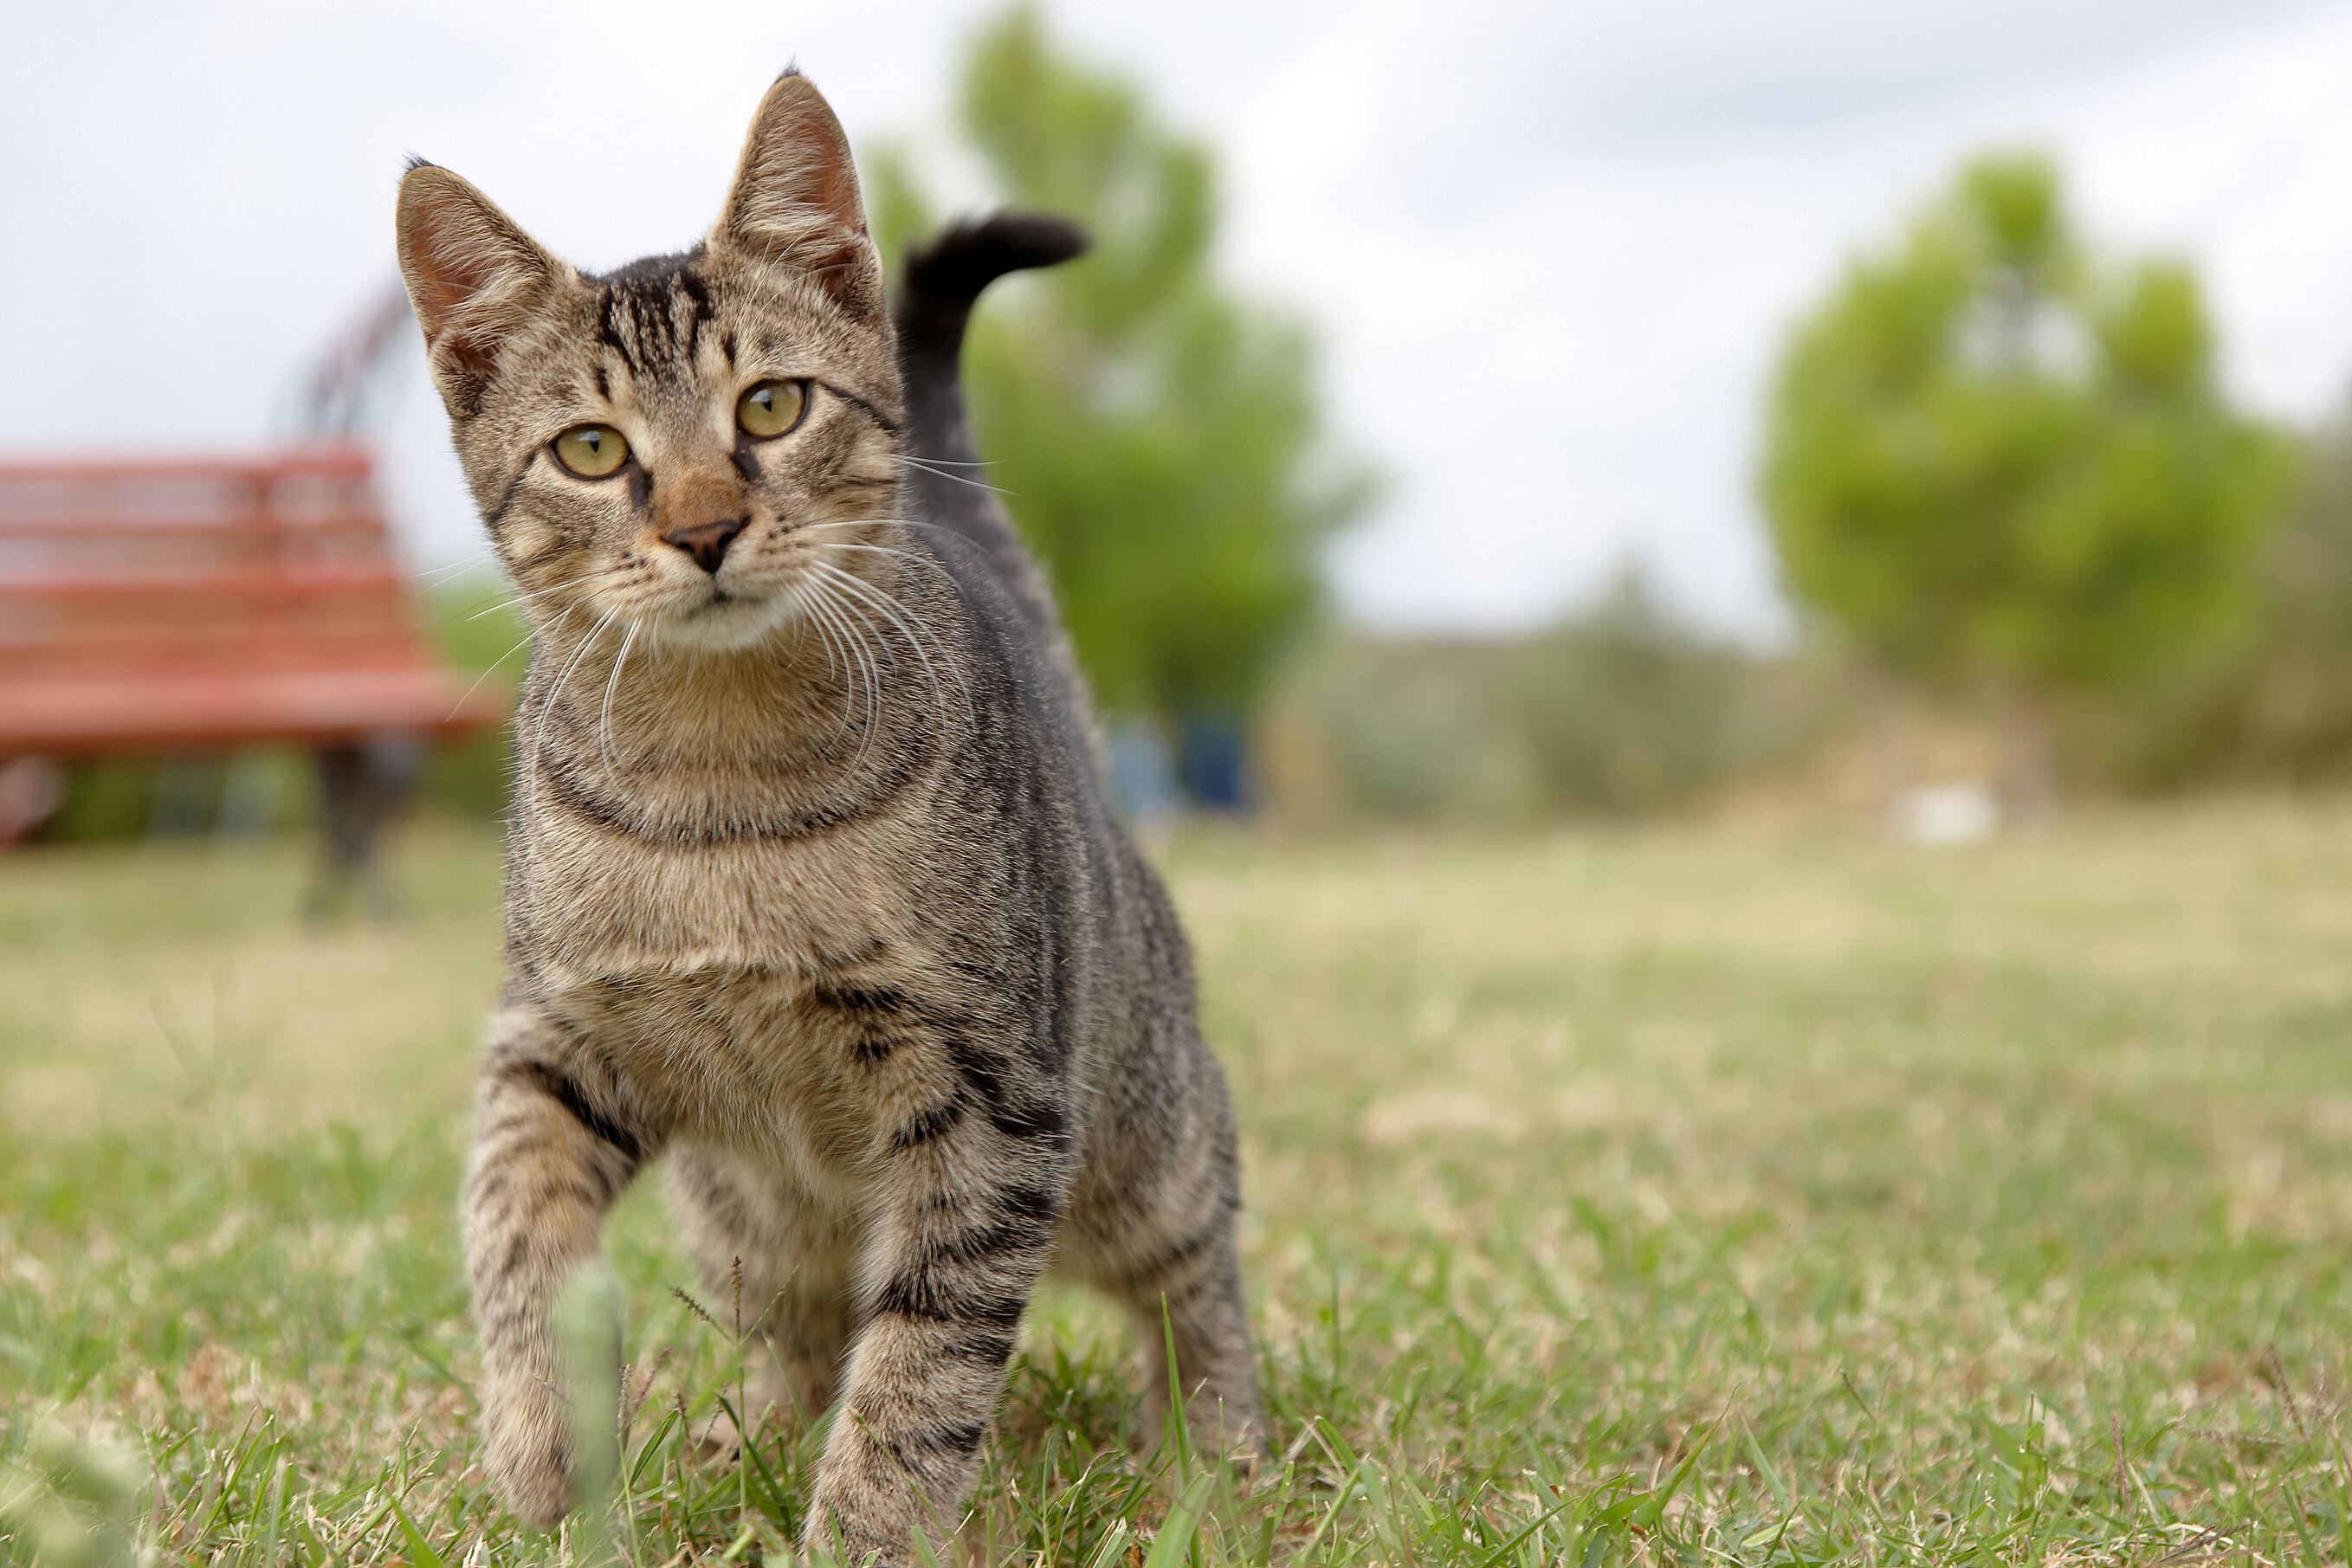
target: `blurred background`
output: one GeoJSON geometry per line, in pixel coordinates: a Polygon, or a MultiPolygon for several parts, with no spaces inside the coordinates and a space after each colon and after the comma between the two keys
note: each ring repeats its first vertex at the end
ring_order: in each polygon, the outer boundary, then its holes
{"type": "MultiPolygon", "coordinates": [[[[23,18],[0,117],[15,152],[0,169],[0,450],[14,457],[235,456],[323,435],[357,441],[432,657],[496,696],[522,658],[396,290],[389,214],[402,157],[419,152],[471,177],[562,255],[592,270],[689,242],[715,212],[750,106],[784,59],[809,69],[848,122],[887,250],[945,215],[1012,200],[1075,212],[1102,240],[1083,265],[1008,287],[984,315],[970,367],[999,482],[1053,572],[1115,741],[1120,792],[1142,816],[1199,807],[1310,825],[1386,820],[1487,822],[1699,810],[1893,815],[1914,834],[1968,837],[2077,796],[2328,779],[2352,767],[2352,450],[2338,415],[2352,375],[2351,7],[2297,0],[1684,4],[1633,7],[1339,5],[897,5],[888,21],[757,5],[574,6],[562,16],[427,5],[56,8],[23,18]]],[[[286,829],[317,810],[301,757],[222,743],[15,774],[6,821],[50,840],[286,829]]],[[[421,779],[427,810],[494,815],[503,768],[495,731],[435,748],[421,779]]],[[[17,546],[18,586],[47,560],[17,546]]]]}
{"type": "MultiPolygon", "coordinates": [[[[2334,0],[1744,0],[805,5],[220,4],[16,6],[0,72],[0,1562],[114,1563],[91,1519],[183,1563],[542,1563],[480,1484],[455,1201],[482,1018],[499,989],[498,826],[523,635],[460,479],[392,261],[394,184],[412,152],[467,175],[558,253],[592,270],[687,246],[713,221],[754,104],[795,57],[846,120],[886,256],[946,216],[1013,202],[1076,214],[1099,242],[1083,262],[991,291],[966,358],[989,474],[1051,571],[1110,739],[1116,783],[1181,906],[1244,1129],[1245,1250],[1284,1479],[1203,1518],[1204,1563],[2341,1563],[2352,1558],[2345,1328],[2352,1313],[2352,3],[2334,0]],[[401,919],[306,921],[359,894],[401,919]]],[[[689,1441],[742,1367],[647,1183],[609,1228],[645,1415],[626,1477],[631,1562],[785,1560],[814,1448],[718,1476],[689,1441]]],[[[1118,1324],[1058,1296],[1040,1306],[977,1496],[999,1562],[1135,1563],[1168,1517],[1130,1462],[1118,1324]]]]}

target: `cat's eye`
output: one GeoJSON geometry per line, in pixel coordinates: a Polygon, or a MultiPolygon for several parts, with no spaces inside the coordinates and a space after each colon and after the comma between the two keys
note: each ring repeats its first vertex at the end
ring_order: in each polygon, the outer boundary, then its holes
{"type": "Polygon", "coordinates": [[[551,446],[559,462],[568,472],[583,478],[595,479],[610,476],[618,472],[629,458],[629,449],[626,441],[618,431],[608,425],[592,423],[572,427],[558,435],[551,446]]]}
{"type": "Polygon", "coordinates": [[[763,440],[786,434],[800,423],[808,404],[808,384],[803,380],[769,380],[754,384],[739,398],[736,413],[739,428],[749,436],[763,440]]]}

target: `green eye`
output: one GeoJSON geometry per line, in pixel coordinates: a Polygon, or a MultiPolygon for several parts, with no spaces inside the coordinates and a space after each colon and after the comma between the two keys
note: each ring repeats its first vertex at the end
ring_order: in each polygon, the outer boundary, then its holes
{"type": "Polygon", "coordinates": [[[771,380],[755,384],[742,394],[737,404],[737,423],[745,434],[761,439],[782,435],[798,424],[807,406],[807,382],[796,380],[771,380]]]}
{"type": "Polygon", "coordinates": [[[613,476],[623,466],[629,455],[628,444],[617,430],[604,424],[585,424],[564,431],[551,443],[554,455],[564,468],[579,477],[593,479],[613,476]]]}

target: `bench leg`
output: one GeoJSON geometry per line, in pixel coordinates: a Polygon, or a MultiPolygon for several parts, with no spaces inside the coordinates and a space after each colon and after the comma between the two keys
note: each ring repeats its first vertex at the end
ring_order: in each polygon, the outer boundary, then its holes
{"type": "Polygon", "coordinates": [[[10,758],[0,756],[0,849],[34,831],[57,812],[64,803],[67,786],[65,768],[55,760],[45,757],[27,756],[10,758]]]}
{"type": "Polygon", "coordinates": [[[313,918],[340,913],[357,902],[380,918],[394,913],[394,894],[381,869],[377,854],[383,831],[413,791],[422,764],[421,746],[411,737],[388,736],[317,747],[322,858],[308,906],[313,918]]]}

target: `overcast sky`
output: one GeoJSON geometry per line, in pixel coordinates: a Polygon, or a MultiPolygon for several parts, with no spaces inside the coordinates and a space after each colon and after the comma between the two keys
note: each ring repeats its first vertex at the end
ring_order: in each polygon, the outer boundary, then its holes
{"type": "MultiPolygon", "coordinates": [[[[2087,223],[2116,243],[2184,250],[2202,266],[2220,313],[2231,385],[2267,410],[2310,420],[2341,402],[2352,373],[2352,4],[2302,0],[1197,0],[1181,7],[1065,0],[1046,11],[1067,40],[1146,80],[1170,113],[1223,150],[1229,270],[1318,322],[1336,427],[1393,478],[1384,507],[1334,561],[1344,604],[1379,623],[1482,627],[1523,623],[1587,595],[1629,551],[1643,558],[1679,602],[1717,625],[1769,634],[1783,617],[1750,493],[1759,392],[1789,318],[1976,147],[2033,142],[2062,155],[2087,223]]],[[[390,280],[392,193],[404,154],[418,152],[476,180],[555,250],[592,268],[689,242],[713,216],[751,109],[782,62],[797,57],[858,137],[940,134],[955,51],[984,7],[950,0],[845,5],[574,0],[563,5],[244,0],[244,4],[18,6],[0,74],[0,450],[247,444],[283,432],[306,364],[390,280]]],[[[387,422],[387,487],[419,563],[451,561],[479,545],[436,405],[412,353],[387,422]]]]}

